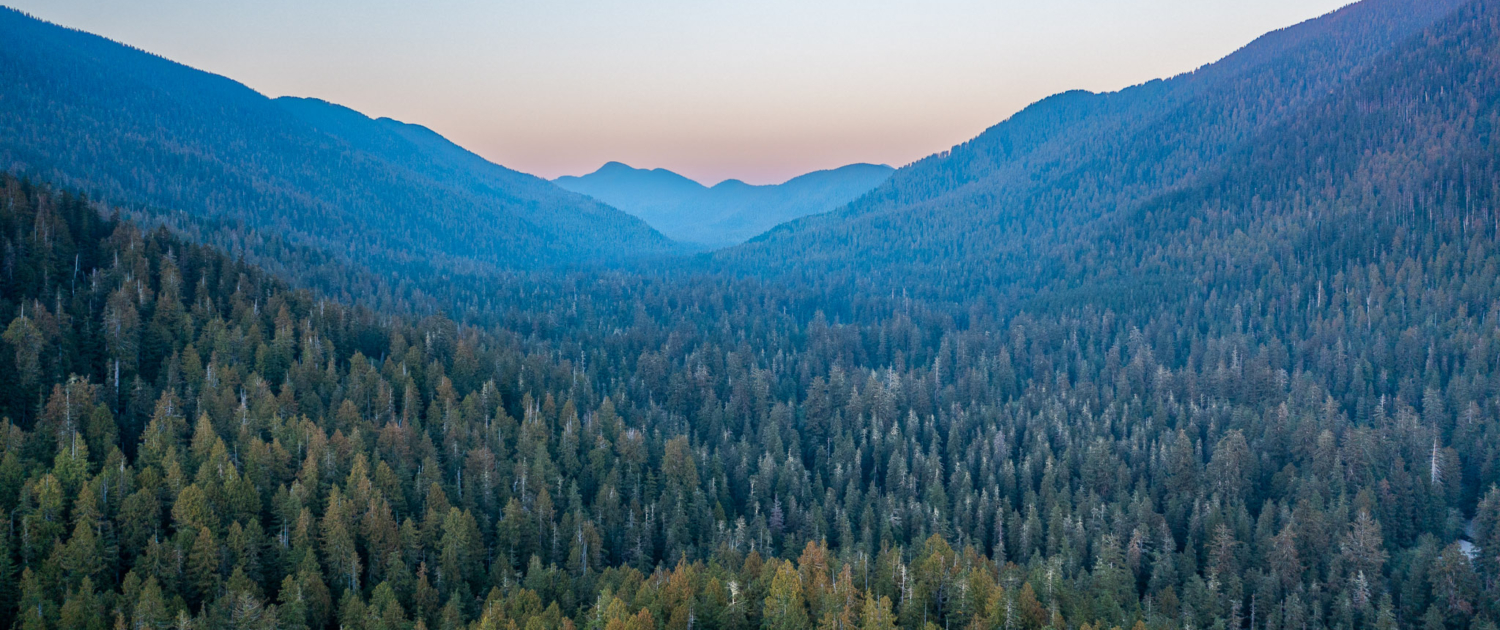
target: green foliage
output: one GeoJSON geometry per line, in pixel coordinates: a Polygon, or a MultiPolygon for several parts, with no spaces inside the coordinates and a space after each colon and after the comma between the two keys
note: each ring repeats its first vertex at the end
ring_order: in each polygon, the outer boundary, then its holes
{"type": "MultiPolygon", "coordinates": [[[[745,277],[726,270],[653,274],[601,271],[496,278],[484,293],[460,287],[437,297],[486,316],[453,320],[412,297],[401,309],[374,310],[298,289],[220,251],[98,214],[89,200],[10,178],[0,179],[0,322],[5,323],[0,382],[0,507],[13,519],[0,533],[0,626],[49,629],[116,619],[130,627],[437,628],[986,628],[1443,628],[1483,627],[1500,616],[1500,300],[1495,145],[1500,29],[1492,2],[1478,2],[1359,73],[1344,56],[1335,95],[1312,100],[1319,73],[1296,74],[1301,114],[1219,133],[1256,138],[1234,155],[1245,169],[1204,169],[1194,185],[1142,193],[1080,238],[1063,234],[1087,213],[1017,215],[1004,237],[1035,233],[1034,253],[915,254],[862,283],[843,284],[836,264],[801,260],[806,277],[745,277]]],[[[1256,112],[1277,99],[1241,86],[1229,102],[1256,112]]],[[[1119,166],[1102,163],[1080,181],[1107,181],[1119,166]]],[[[1113,207],[1122,197],[1105,195],[1081,207],[1113,207]]],[[[1159,164],[1127,150],[1124,164],[1159,164]]],[[[1280,74],[1248,72],[1247,86],[1280,74]]]]}

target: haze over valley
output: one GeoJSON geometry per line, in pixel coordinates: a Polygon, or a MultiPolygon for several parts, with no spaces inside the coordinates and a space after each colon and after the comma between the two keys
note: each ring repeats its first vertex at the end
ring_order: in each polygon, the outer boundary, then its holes
{"type": "Polygon", "coordinates": [[[831,211],[849,203],[884,182],[895,169],[884,165],[859,164],[806,174],[776,185],[750,185],[738,180],[727,180],[709,187],[664,169],[638,169],[612,161],[593,173],[579,177],[566,176],[553,181],[564,189],[587,195],[642,219],[665,235],[678,241],[712,247],[739,244],[781,223],[802,217],[831,211]]]}

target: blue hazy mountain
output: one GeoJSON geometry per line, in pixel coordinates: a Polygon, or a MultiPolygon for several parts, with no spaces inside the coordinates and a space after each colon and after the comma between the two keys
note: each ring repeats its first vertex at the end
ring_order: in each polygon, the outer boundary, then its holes
{"type": "Polygon", "coordinates": [[[80,190],[113,203],[185,215],[192,220],[230,221],[365,264],[434,266],[449,269],[522,268],[666,253],[679,248],[638,219],[540,179],[492,164],[427,129],[387,119],[373,120],[347,108],[307,99],[270,99],[239,83],[90,34],[53,25],[5,8],[0,11],[0,167],[80,190]]]}
{"type": "Polygon", "coordinates": [[[806,174],[778,185],[750,185],[738,180],[727,180],[710,188],[666,169],[637,169],[618,162],[610,162],[592,174],[579,177],[569,176],[554,180],[560,187],[589,196],[641,218],[664,234],[680,241],[711,246],[731,245],[742,242],[779,224],[802,217],[831,211],[852,201],[884,182],[895,169],[882,165],[860,164],[806,174]]]}

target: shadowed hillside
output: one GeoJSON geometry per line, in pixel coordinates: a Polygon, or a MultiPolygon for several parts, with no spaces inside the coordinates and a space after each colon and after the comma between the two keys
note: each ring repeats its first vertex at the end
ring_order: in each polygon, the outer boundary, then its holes
{"type": "Polygon", "coordinates": [[[323,249],[347,260],[390,268],[429,265],[448,270],[519,268],[659,255],[676,247],[637,219],[534,178],[490,164],[425,129],[384,120],[373,121],[347,109],[306,101],[273,101],[229,79],[201,72],[98,37],[47,24],[7,9],[0,12],[0,167],[86,190],[114,203],[187,213],[188,217],[235,221],[323,249]]]}

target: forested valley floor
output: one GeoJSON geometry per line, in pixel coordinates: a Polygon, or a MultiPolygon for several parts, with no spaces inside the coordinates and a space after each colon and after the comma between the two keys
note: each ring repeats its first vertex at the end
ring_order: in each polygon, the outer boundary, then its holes
{"type": "Polygon", "coordinates": [[[1275,277],[1275,298],[1246,304],[1209,300],[1138,326],[1106,310],[1080,309],[1061,319],[1020,315],[1003,324],[979,314],[962,330],[949,314],[894,300],[891,315],[871,324],[835,324],[788,293],[706,295],[689,285],[678,294],[603,275],[573,310],[633,294],[635,310],[600,308],[595,315],[621,324],[578,349],[544,351],[518,333],[461,325],[441,316],[391,316],[314,297],[208,248],[102,215],[84,198],[9,178],[0,184],[5,332],[0,368],[0,505],[11,518],[0,534],[0,623],[25,628],[687,628],[1112,628],[1488,627],[1500,598],[1500,434],[1495,417],[1500,378],[1500,315],[1490,298],[1500,259],[1493,234],[1483,230],[1462,247],[1429,241],[1322,281],[1275,277]]]}

